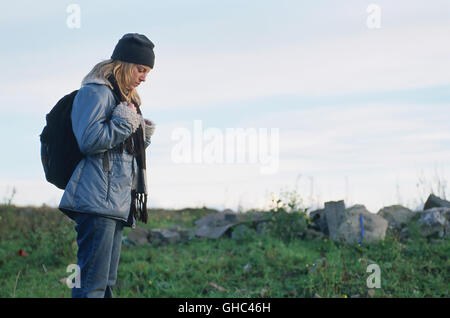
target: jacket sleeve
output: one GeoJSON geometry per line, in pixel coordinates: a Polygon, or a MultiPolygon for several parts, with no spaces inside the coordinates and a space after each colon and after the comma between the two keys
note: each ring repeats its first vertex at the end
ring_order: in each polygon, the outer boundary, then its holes
{"type": "Polygon", "coordinates": [[[139,116],[123,103],[116,106],[114,110],[111,118],[108,118],[106,112],[108,100],[108,93],[101,91],[109,89],[105,86],[99,87],[83,86],[79,91],[75,98],[71,114],[73,131],[81,151],[84,155],[89,155],[103,152],[114,147],[124,141],[136,130],[139,125],[139,116]]]}

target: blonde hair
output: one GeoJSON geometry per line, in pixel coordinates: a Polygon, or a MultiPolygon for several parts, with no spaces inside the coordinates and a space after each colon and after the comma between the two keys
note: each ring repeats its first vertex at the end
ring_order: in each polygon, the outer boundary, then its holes
{"type": "Polygon", "coordinates": [[[130,84],[132,81],[132,77],[133,67],[137,64],[125,62],[118,60],[109,59],[96,64],[93,68],[84,78],[82,82],[83,83],[91,78],[99,78],[105,81],[110,87],[112,90],[112,85],[107,79],[110,74],[113,74],[117,82],[121,95],[129,102],[131,102],[138,106],[142,105],[141,104],[141,100],[135,88],[134,87],[130,88],[130,84]]]}

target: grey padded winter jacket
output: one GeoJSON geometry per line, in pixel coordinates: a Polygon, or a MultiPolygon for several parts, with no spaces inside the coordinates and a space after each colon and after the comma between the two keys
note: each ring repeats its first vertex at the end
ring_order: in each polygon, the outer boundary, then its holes
{"type": "Polygon", "coordinates": [[[143,117],[133,111],[123,102],[117,105],[112,92],[107,82],[98,78],[93,78],[84,81],[74,100],[71,116],[73,131],[81,151],[85,156],[78,164],[67,185],[58,208],[70,217],[74,213],[78,212],[96,214],[127,222],[131,200],[131,189],[137,169],[137,163],[135,158],[125,150],[119,152],[120,145],[142,124],[144,128],[145,147],[150,144],[151,131],[144,121],[143,117]],[[103,156],[108,149],[109,157],[109,167],[103,167],[103,156]]]}

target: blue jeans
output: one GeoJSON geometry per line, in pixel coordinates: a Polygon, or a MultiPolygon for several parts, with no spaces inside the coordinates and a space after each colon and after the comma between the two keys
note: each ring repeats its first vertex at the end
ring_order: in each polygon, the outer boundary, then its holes
{"type": "Polygon", "coordinates": [[[73,287],[72,291],[72,297],[77,298],[113,298],[112,287],[116,281],[122,241],[123,222],[110,218],[84,213],[74,213],[74,219],[77,223],[75,227],[77,234],[78,251],[77,256],[80,269],[80,288],[73,287]]]}

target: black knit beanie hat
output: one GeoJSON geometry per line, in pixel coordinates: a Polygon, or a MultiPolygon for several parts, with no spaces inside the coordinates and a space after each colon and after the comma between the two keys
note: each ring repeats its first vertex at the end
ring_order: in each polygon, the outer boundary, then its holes
{"type": "Polygon", "coordinates": [[[136,64],[140,64],[148,66],[153,69],[155,57],[153,50],[154,44],[144,35],[136,33],[128,33],[123,36],[119,41],[116,46],[111,57],[111,59],[119,60],[136,64]]]}

